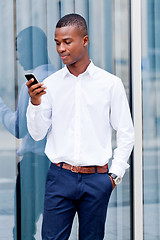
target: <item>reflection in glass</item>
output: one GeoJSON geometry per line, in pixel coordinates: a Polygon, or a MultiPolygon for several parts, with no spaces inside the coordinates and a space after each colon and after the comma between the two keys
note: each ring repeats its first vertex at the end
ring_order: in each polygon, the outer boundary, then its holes
{"type": "MultiPolygon", "coordinates": [[[[26,120],[26,112],[29,99],[28,90],[24,81],[19,94],[18,99],[17,111],[13,112],[5,104],[0,97],[0,107],[1,111],[0,114],[2,123],[7,130],[17,138],[22,139],[21,144],[17,152],[17,154],[21,159],[18,165],[18,173],[16,185],[16,196],[17,202],[16,215],[17,223],[14,229],[14,239],[20,239],[20,235],[22,240],[35,239],[34,236],[36,233],[36,224],[43,210],[43,201],[46,175],[49,165],[49,161],[44,152],[46,138],[38,142],[34,141],[28,132],[26,120]]],[[[44,33],[40,28],[31,26],[21,31],[18,35],[16,40],[17,54],[19,62],[25,70],[32,70],[40,82],[43,80],[55,71],[53,66],[50,62],[47,51],[47,39],[44,33]]]]}

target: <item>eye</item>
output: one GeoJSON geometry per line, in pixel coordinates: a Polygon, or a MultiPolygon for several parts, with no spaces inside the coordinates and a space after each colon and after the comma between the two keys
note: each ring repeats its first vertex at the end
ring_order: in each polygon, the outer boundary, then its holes
{"type": "Polygon", "coordinates": [[[67,45],[71,44],[71,41],[66,41],[66,43],[67,45]]]}
{"type": "Polygon", "coordinates": [[[56,45],[59,46],[60,44],[60,42],[56,42],[56,45]]]}

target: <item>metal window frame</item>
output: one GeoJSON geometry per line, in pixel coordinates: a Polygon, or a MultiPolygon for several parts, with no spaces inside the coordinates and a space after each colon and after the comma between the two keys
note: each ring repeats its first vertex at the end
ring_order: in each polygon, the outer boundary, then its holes
{"type": "Polygon", "coordinates": [[[142,97],[141,74],[141,0],[131,0],[131,57],[132,79],[132,92],[133,114],[135,130],[135,140],[133,164],[133,240],[143,240],[143,177],[142,154],[142,97]]]}

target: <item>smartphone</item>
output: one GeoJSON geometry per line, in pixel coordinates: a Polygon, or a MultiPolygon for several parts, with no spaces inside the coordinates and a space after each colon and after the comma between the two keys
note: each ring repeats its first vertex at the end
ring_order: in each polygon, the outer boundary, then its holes
{"type": "Polygon", "coordinates": [[[33,73],[26,73],[25,76],[28,81],[32,78],[34,79],[34,83],[33,81],[31,85],[33,85],[39,83],[39,82],[33,73]]]}

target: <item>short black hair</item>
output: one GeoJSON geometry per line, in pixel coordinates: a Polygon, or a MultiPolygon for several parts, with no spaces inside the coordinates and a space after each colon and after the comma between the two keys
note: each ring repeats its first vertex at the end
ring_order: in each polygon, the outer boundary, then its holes
{"type": "Polygon", "coordinates": [[[82,33],[83,37],[84,36],[88,35],[87,26],[85,19],[80,15],[79,14],[71,13],[73,14],[68,14],[62,17],[57,23],[56,28],[59,28],[69,26],[74,26],[78,28],[82,33]]]}

